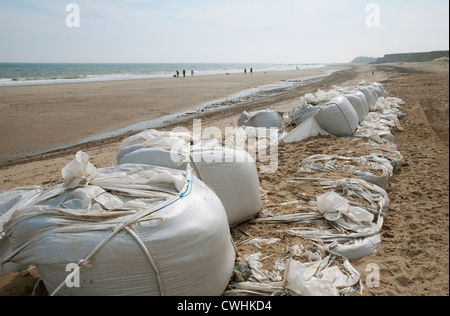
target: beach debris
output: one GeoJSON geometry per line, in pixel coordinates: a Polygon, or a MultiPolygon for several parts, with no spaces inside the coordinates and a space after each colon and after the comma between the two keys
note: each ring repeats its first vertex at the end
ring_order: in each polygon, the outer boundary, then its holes
{"type": "Polygon", "coordinates": [[[311,173],[316,171],[325,173],[332,172],[348,172],[359,178],[375,184],[386,190],[389,188],[390,177],[392,177],[394,168],[388,159],[380,155],[374,154],[357,157],[350,157],[334,155],[327,155],[319,154],[307,158],[300,163],[300,171],[302,172],[311,173]]]}
{"type": "MultiPolygon", "coordinates": [[[[225,291],[224,296],[335,296],[350,295],[355,292],[358,287],[362,290],[360,275],[348,260],[343,259],[330,255],[324,257],[319,253],[313,253],[310,251],[304,251],[303,246],[296,245],[287,251],[292,251],[297,257],[308,258],[306,263],[296,260],[288,253],[286,257],[275,262],[274,267],[272,271],[264,270],[260,252],[246,256],[238,261],[237,265],[245,267],[251,271],[251,275],[247,280],[239,279],[240,281],[231,281],[230,284],[231,289],[225,291]]],[[[235,271],[242,268],[237,267],[235,271]]]]}

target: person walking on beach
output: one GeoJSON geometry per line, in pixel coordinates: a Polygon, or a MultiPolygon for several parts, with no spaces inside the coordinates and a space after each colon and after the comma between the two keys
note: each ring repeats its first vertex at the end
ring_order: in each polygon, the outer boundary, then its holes
{"type": "Polygon", "coordinates": [[[179,76],[179,71],[177,69],[176,74],[177,79],[179,76]]]}
{"type": "Polygon", "coordinates": [[[194,74],[194,70],[191,70],[191,75],[193,78],[194,74]]]}
{"type": "Polygon", "coordinates": [[[250,68],[250,73],[253,74],[253,68],[250,68]]]}
{"type": "Polygon", "coordinates": [[[186,74],[186,70],[184,69],[183,69],[183,76],[184,78],[186,74]]]}
{"type": "Polygon", "coordinates": [[[247,73],[247,69],[245,67],[244,72],[245,75],[247,73]]]}

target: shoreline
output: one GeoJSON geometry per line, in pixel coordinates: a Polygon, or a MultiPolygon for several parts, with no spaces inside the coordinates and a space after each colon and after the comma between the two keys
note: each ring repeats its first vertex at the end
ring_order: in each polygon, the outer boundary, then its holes
{"type": "MultiPolygon", "coordinates": [[[[21,78],[0,79],[0,87],[24,86],[33,85],[44,85],[99,82],[140,80],[163,79],[168,79],[173,78],[174,73],[160,70],[153,73],[147,74],[116,73],[81,75],[83,74],[59,77],[21,78]]],[[[0,65],[25,65],[36,66],[61,65],[82,66],[87,65],[91,66],[100,65],[121,66],[125,65],[138,66],[148,66],[157,65],[173,66],[174,71],[177,69],[203,67],[206,65],[223,66],[228,66],[232,68],[214,69],[208,70],[202,69],[195,71],[195,76],[222,75],[227,73],[234,74],[238,74],[243,71],[237,66],[245,67],[244,64],[236,63],[227,63],[223,64],[217,63],[180,64],[176,63],[170,64],[154,64],[150,63],[136,64],[131,63],[127,64],[109,64],[87,63],[89,64],[47,63],[0,63],[0,65]]],[[[321,68],[329,66],[330,64],[256,64],[255,66],[261,66],[267,68],[259,68],[254,70],[255,73],[267,72],[292,71],[294,66],[301,66],[295,69],[301,70],[305,70],[321,68]]],[[[191,77],[190,73],[185,77],[191,77]]]]}
{"type": "MultiPolygon", "coordinates": [[[[180,78],[114,80],[110,81],[69,83],[58,83],[47,85],[23,85],[0,87],[0,91],[6,92],[5,100],[0,103],[0,112],[2,116],[1,133],[10,137],[0,139],[0,163],[10,162],[19,159],[28,158],[94,141],[118,136],[150,128],[158,128],[191,119],[196,115],[220,110],[227,107],[268,97],[260,93],[263,87],[289,81],[293,88],[298,85],[308,84],[309,81],[320,80],[334,72],[352,67],[346,64],[332,65],[323,67],[286,71],[277,71],[264,73],[221,75],[204,75],[196,77],[180,78]],[[103,122],[87,117],[82,113],[72,113],[74,107],[79,107],[81,111],[90,112],[94,115],[105,118],[103,122]],[[44,95],[70,109],[68,113],[59,109],[59,104],[55,103],[49,107],[45,106],[46,100],[44,95]],[[30,110],[43,119],[51,119],[54,124],[45,124],[41,121],[37,122],[37,118],[30,110]],[[152,105],[148,106],[145,101],[153,96],[159,97],[152,105]],[[81,125],[70,118],[71,113],[85,122],[81,125]],[[186,94],[187,105],[182,104],[174,98],[183,98],[183,93],[186,94]],[[128,111],[123,109],[118,99],[128,104],[128,111]],[[47,129],[54,126],[54,132],[49,136],[47,129]],[[16,113],[15,106],[23,109],[22,114],[16,113]],[[106,101],[102,102],[96,92],[105,97],[106,101]],[[208,90],[208,86],[214,89],[210,93],[201,90],[208,90]],[[139,114],[130,115],[134,108],[139,114]],[[221,83],[228,85],[222,88],[218,87],[221,83]],[[167,109],[177,102],[173,110],[167,109]],[[197,87],[192,86],[192,82],[199,83],[197,87]],[[14,129],[20,130],[22,133],[14,133],[14,129]],[[78,131],[69,133],[68,128],[78,131]],[[152,84],[158,87],[148,89],[152,84]],[[117,97],[107,96],[108,92],[117,97]],[[167,88],[167,93],[160,92],[167,88]],[[27,139],[28,134],[33,140],[27,139]],[[119,90],[126,90],[121,94],[119,90]]],[[[288,84],[278,92],[283,93],[288,84]]]]}

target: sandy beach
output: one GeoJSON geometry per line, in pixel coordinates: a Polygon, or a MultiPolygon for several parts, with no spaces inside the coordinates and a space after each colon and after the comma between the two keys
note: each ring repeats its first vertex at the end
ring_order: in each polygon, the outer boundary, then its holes
{"type": "MultiPolygon", "coordinates": [[[[91,162],[98,168],[111,166],[121,142],[128,134],[69,146],[82,140],[102,133],[109,132],[143,121],[195,108],[204,103],[223,98],[240,91],[284,80],[320,75],[330,70],[339,70],[324,78],[282,93],[210,113],[200,113],[174,125],[166,126],[160,130],[170,130],[177,126],[192,128],[192,118],[202,118],[202,127],[215,126],[221,128],[237,125],[237,120],[244,110],[249,111],[271,109],[286,113],[298,104],[301,97],[307,93],[330,89],[334,86],[352,86],[362,81],[382,83],[391,96],[403,99],[406,103],[401,110],[407,115],[399,121],[402,129],[395,133],[395,142],[404,159],[401,170],[391,178],[391,186],[389,190],[390,206],[382,232],[382,246],[374,255],[352,263],[364,280],[368,264],[375,263],[381,268],[381,287],[364,289],[363,296],[434,296],[449,295],[449,118],[449,63],[416,63],[369,65],[342,65],[301,71],[209,76],[196,77],[31,86],[0,87],[0,191],[28,185],[51,186],[62,182],[61,168],[73,159],[76,152],[82,150],[91,156],[91,162]]],[[[319,137],[297,143],[279,146],[279,169],[274,175],[260,175],[261,187],[268,192],[268,203],[264,207],[295,200],[306,188],[286,185],[286,179],[297,176],[299,162],[306,157],[319,153],[344,153],[359,146],[350,140],[319,137]]],[[[12,273],[0,276],[0,296],[29,296],[39,277],[36,270],[30,272],[12,273]]],[[[238,244],[249,237],[267,237],[268,230],[249,222],[232,229],[233,240],[238,244]]],[[[283,237],[284,246],[303,241],[296,238],[283,237]]],[[[35,295],[47,295],[45,288],[41,285],[35,295]]],[[[319,195],[320,191],[307,191],[312,195],[319,195]]],[[[242,253],[251,249],[238,248],[242,253]]],[[[272,249],[276,254],[282,250],[272,249]]]]}

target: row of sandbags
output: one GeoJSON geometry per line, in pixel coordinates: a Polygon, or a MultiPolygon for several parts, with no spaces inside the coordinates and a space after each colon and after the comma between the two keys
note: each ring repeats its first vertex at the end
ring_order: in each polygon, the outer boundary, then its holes
{"type": "MultiPolygon", "coordinates": [[[[395,119],[397,113],[385,113],[381,111],[395,102],[399,102],[398,98],[391,98],[381,83],[368,84],[363,83],[353,87],[337,87],[329,91],[318,90],[315,94],[310,93],[301,98],[300,104],[291,110],[287,119],[280,112],[269,110],[250,112],[244,112],[238,120],[239,128],[275,129],[279,130],[279,137],[285,142],[299,141],[312,136],[323,135],[331,135],[339,137],[355,135],[360,127],[369,125],[371,129],[379,129],[383,125],[378,124],[379,116],[383,115],[389,119],[395,119]],[[284,133],[288,124],[293,124],[298,127],[289,133],[284,133]],[[371,112],[378,112],[374,117],[371,112]]],[[[392,141],[392,134],[384,131],[378,133],[380,138],[392,141]]]]}
{"type": "Polygon", "coordinates": [[[374,111],[377,103],[380,98],[386,99],[389,95],[380,83],[374,83],[370,85],[362,85],[354,87],[346,87],[348,88],[337,87],[333,90],[326,92],[320,90],[315,94],[309,94],[302,98],[300,104],[289,113],[290,118],[294,122],[296,126],[301,126],[304,122],[313,117],[320,127],[325,133],[339,137],[352,135],[358,130],[358,125],[366,119],[370,111],[374,111]]]}
{"type": "MultiPolygon", "coordinates": [[[[367,138],[373,148],[370,155],[362,157],[345,157],[333,155],[314,155],[300,162],[300,172],[308,172],[319,171],[325,173],[332,171],[345,171],[350,172],[360,180],[351,184],[354,192],[371,190],[376,193],[364,193],[361,198],[371,201],[372,205],[376,205],[382,201],[382,207],[373,206],[370,210],[373,217],[362,226],[370,227],[369,223],[374,219],[378,219],[377,229],[367,231],[360,234],[358,239],[339,237],[333,247],[334,251],[344,256],[348,259],[356,260],[374,253],[381,243],[381,239],[379,233],[381,228],[380,223],[387,210],[388,200],[386,191],[389,187],[390,178],[396,170],[400,168],[403,158],[394,143],[395,139],[392,134],[392,129],[398,126],[398,117],[402,114],[398,108],[405,103],[397,98],[392,98],[380,83],[364,84],[353,87],[336,87],[328,92],[320,90],[314,94],[308,94],[301,98],[300,105],[294,108],[289,114],[289,119],[284,118],[285,123],[282,132],[287,125],[292,123],[297,126],[294,130],[287,134],[280,134],[278,141],[287,143],[301,141],[312,136],[323,135],[330,135],[338,137],[367,138]]],[[[338,198],[334,195],[326,195],[318,198],[317,204],[320,210],[324,204],[329,208],[336,207],[341,210],[332,217],[328,216],[327,221],[332,220],[336,226],[336,220],[342,218],[347,223],[352,221],[359,222],[358,216],[367,212],[364,206],[355,209],[342,197],[338,198]],[[357,212],[352,214],[353,210],[357,212]]],[[[276,128],[279,121],[283,118],[282,113],[271,111],[260,111],[249,114],[244,112],[239,122],[247,122],[241,125],[257,129],[262,127],[255,118],[261,116],[266,127],[276,128]],[[271,123],[266,123],[271,119],[271,123]]],[[[323,237],[328,242],[333,241],[334,236],[315,231],[311,232],[307,230],[302,230],[301,236],[319,240],[323,237]]],[[[302,215],[288,217],[282,216],[279,221],[285,223],[291,221],[297,223],[301,222],[302,215]]],[[[266,219],[258,219],[259,222],[278,223],[275,218],[271,217],[266,219]]],[[[343,179],[333,188],[338,191],[347,180],[343,179]]],[[[348,187],[342,192],[350,192],[348,187]]],[[[308,213],[306,224],[310,220],[308,213]]],[[[322,182],[327,184],[326,177],[322,182]]],[[[307,177],[301,181],[308,181],[307,177]]],[[[313,216],[313,221],[318,219],[313,216]]]]}
{"type": "MultiPolygon", "coordinates": [[[[400,105],[405,104],[402,100],[390,97],[381,84],[376,83],[369,85],[361,85],[354,87],[337,87],[327,92],[319,90],[316,94],[309,94],[302,98],[300,105],[291,111],[290,116],[298,127],[282,140],[288,142],[296,142],[304,131],[307,136],[309,126],[316,126],[314,133],[342,137],[367,138],[372,148],[370,155],[359,157],[328,155],[314,155],[300,162],[300,171],[307,173],[317,171],[324,173],[335,171],[350,171],[357,179],[326,180],[326,175],[320,179],[314,178],[303,178],[297,180],[317,182],[333,191],[317,197],[316,204],[321,217],[345,233],[338,234],[326,229],[292,229],[291,234],[324,242],[329,252],[338,254],[350,260],[357,260],[375,253],[381,244],[381,232],[383,221],[389,206],[389,199],[386,191],[389,187],[390,178],[395,170],[399,169],[402,163],[402,157],[395,145],[392,129],[398,126],[398,117],[403,114],[399,111],[400,105]],[[357,205],[346,198],[346,195],[370,202],[370,206],[357,205]],[[341,192],[338,196],[335,192],[341,192]]],[[[295,217],[296,223],[310,223],[311,218],[295,217]]]]}
{"type": "Polygon", "coordinates": [[[195,136],[185,133],[174,133],[149,130],[125,139],[121,144],[112,168],[97,169],[90,163],[87,155],[81,151],[62,171],[65,183],[50,188],[32,187],[14,189],[0,194],[0,264],[4,273],[26,269],[30,265],[36,266],[49,293],[53,295],[136,295],[201,296],[222,295],[231,278],[236,256],[229,227],[256,215],[261,209],[260,185],[255,162],[247,152],[239,148],[222,147],[216,142],[200,142],[195,136]],[[78,266],[81,284],[74,287],[66,286],[67,264],[78,266]]]}

